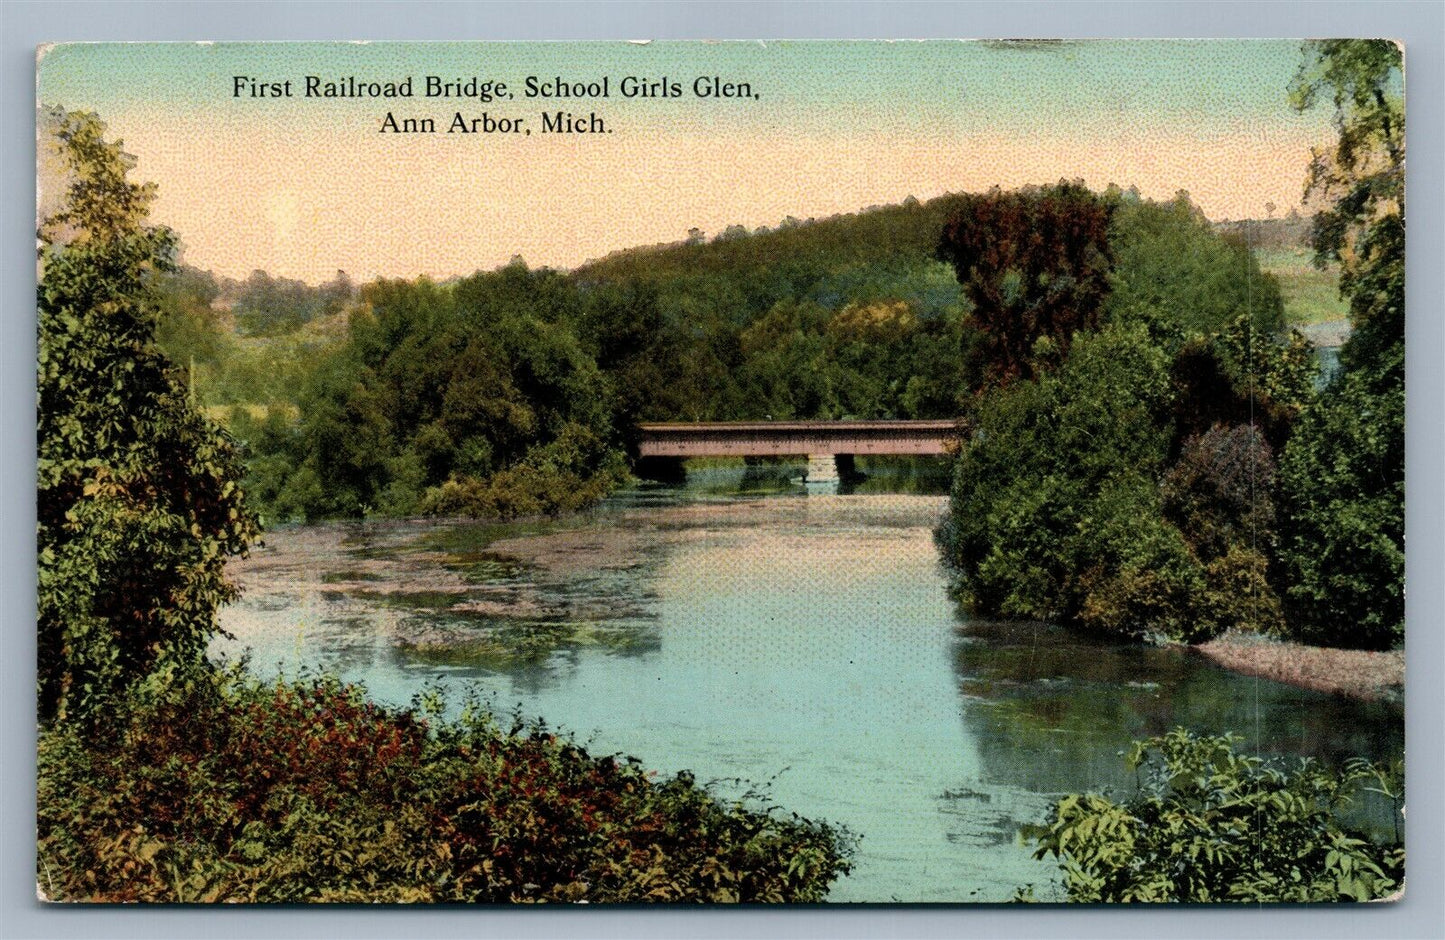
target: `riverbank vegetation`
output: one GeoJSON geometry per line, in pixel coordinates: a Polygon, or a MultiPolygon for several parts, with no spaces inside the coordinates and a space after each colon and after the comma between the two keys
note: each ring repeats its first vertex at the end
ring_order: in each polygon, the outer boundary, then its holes
{"type": "Polygon", "coordinates": [[[1000,362],[965,414],[969,437],[959,456],[948,519],[940,531],[940,542],[957,571],[964,601],[985,615],[1061,621],[1135,637],[1198,640],[1231,628],[1271,631],[1280,623],[1280,604],[1266,576],[1275,516],[1269,495],[1277,454],[1309,394],[1313,362],[1302,337],[1281,335],[1282,305],[1276,288],[1244,247],[1224,240],[1183,199],[1172,204],[1123,203],[1065,186],[992,197],[1024,204],[1090,200],[1089,214],[1137,219],[1122,230],[1152,234],[1106,242],[1095,229],[1080,248],[1076,227],[1058,225],[1050,257],[1119,255],[1111,270],[1089,275],[1102,283],[1067,320],[1048,314],[1055,283],[1078,280],[1074,270],[1021,270],[1009,295],[979,283],[977,262],[959,236],[980,221],[966,214],[956,218],[939,251],[955,262],[963,287],[982,304],[1019,308],[1002,322],[1045,320],[1054,326],[1010,340],[1019,351],[1000,362]],[[1168,263],[1178,256],[1194,258],[1192,265],[1168,263]]]}
{"type": "Polygon", "coordinates": [[[1384,650],[1403,639],[1403,133],[1398,46],[1383,42],[1310,44],[1292,99],[1301,109],[1332,97],[1342,137],[1337,151],[1317,154],[1307,191],[1328,205],[1313,222],[1316,258],[1341,266],[1341,293],[1349,300],[1352,332],[1341,353],[1342,371],[1316,395],[1312,359],[1302,335],[1283,335],[1279,288],[1242,244],[1224,238],[1184,201],[1161,207],[1090,195],[1068,185],[967,200],[950,220],[938,245],[974,306],[969,321],[986,335],[988,381],[966,405],[966,434],[940,543],[957,572],[962,599],[983,615],[1056,620],[1127,636],[1198,642],[1232,630],[1284,636],[1321,644],[1384,650]],[[1028,252],[1011,250],[999,216],[1033,220],[1028,252]],[[1097,219],[1112,212],[1111,235],[1103,239],[1097,219]]]}
{"type": "MultiPolygon", "coordinates": [[[[846,838],[825,824],[717,800],[684,773],[657,782],[634,761],[593,757],[566,739],[520,722],[505,730],[474,704],[455,718],[370,704],[362,691],[328,679],[264,685],[207,663],[217,607],[236,596],[224,562],[247,551],[260,532],[239,485],[243,470],[235,439],[208,419],[188,389],[193,373],[174,367],[155,343],[164,302],[156,284],[174,273],[175,235],[146,221],[154,189],[127,180],[130,161],[91,114],[54,110],[41,115],[44,147],[68,198],[41,222],[39,406],[38,827],[37,884],[43,898],[90,901],[815,901],[848,866],[846,838]]],[[[597,371],[570,339],[521,314],[476,325],[471,293],[498,287],[486,281],[444,295],[427,284],[372,286],[376,315],[354,318],[348,343],[302,396],[306,424],[325,457],[339,489],[342,511],[369,497],[399,501],[415,495],[376,488],[375,462],[399,465],[388,486],[431,458],[448,466],[467,460],[522,476],[513,489],[547,501],[549,473],[566,487],[580,465],[595,479],[605,410],[598,403],[597,371]],[[442,444],[420,432],[396,444],[395,425],[377,417],[379,399],[420,426],[483,427],[491,435],[442,444]],[[414,403],[427,396],[408,382],[469,383],[436,412],[414,403]]],[[[289,436],[282,409],[267,409],[263,425],[289,436]]]]}
{"type": "MultiPolygon", "coordinates": [[[[1055,802],[1045,825],[1030,829],[1038,857],[1059,860],[1067,900],[1071,902],[1248,903],[1366,901],[1387,898],[1404,888],[1404,852],[1400,834],[1404,768],[1353,761],[1341,771],[1326,771],[1308,763],[1286,769],[1238,752],[1238,738],[1197,736],[1180,728],[1164,736],[1136,742],[1125,760],[1138,780],[1135,792],[1123,801],[1099,794],[1071,794],[1055,802]],[[1392,819],[1385,834],[1376,835],[1341,821],[1348,807],[1368,794],[1383,800],[1392,819]]],[[[1018,899],[1036,900],[1031,885],[1018,899]]]]}
{"type": "Polygon", "coordinates": [[[49,899],[109,902],[795,902],[822,901],[830,882],[848,870],[846,835],[824,824],[714,799],[685,773],[659,780],[633,760],[592,756],[568,739],[517,719],[507,728],[474,702],[447,720],[437,700],[399,709],[373,705],[361,689],[324,679],[262,684],[238,674],[206,673],[133,695],[107,719],[107,734],[95,739],[66,724],[42,734],[39,752],[39,885],[49,899]]]}

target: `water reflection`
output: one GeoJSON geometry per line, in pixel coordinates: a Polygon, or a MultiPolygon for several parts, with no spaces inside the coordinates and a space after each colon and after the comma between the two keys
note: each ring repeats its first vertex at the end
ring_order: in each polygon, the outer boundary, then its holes
{"type": "MultiPolygon", "coordinates": [[[[403,703],[435,676],[575,732],[598,751],[632,753],[665,773],[690,768],[702,779],[768,781],[766,798],[791,811],[843,823],[861,837],[855,873],[834,887],[833,900],[1007,900],[1017,886],[1054,875],[1018,838],[1020,824],[1039,821],[1057,792],[1131,784],[1117,754],[1132,740],[1183,724],[1208,732],[1238,731],[1261,751],[1338,762],[1350,756],[1399,757],[1403,742],[1398,710],[1340,700],[1227,673],[1187,651],[1108,643],[1045,625],[970,622],[950,602],[930,532],[945,503],[938,495],[806,495],[787,465],[698,468],[683,486],[644,486],[614,498],[594,512],[559,522],[511,525],[422,522],[302,527],[271,533],[268,547],[236,569],[247,593],[221,619],[236,639],[217,642],[217,656],[252,648],[257,670],[318,666],[366,683],[378,699],[403,703]]],[[[899,470],[898,485],[926,490],[938,482],[922,460],[899,470]]],[[[887,470],[880,464],[864,482],[883,487],[887,470]]]]}
{"type": "Polygon", "coordinates": [[[696,496],[749,497],[791,494],[836,495],[883,495],[888,494],[939,495],[948,493],[950,482],[950,463],[946,457],[889,455],[873,456],[862,455],[854,458],[853,470],[836,479],[814,484],[806,481],[807,460],[803,458],[750,458],[734,460],[700,460],[687,462],[685,485],[648,484],[646,491],[674,496],[680,491],[696,496]]]}
{"type": "MultiPolygon", "coordinates": [[[[1182,725],[1198,733],[1239,735],[1241,751],[1291,765],[1303,757],[1337,768],[1356,755],[1386,762],[1403,754],[1403,722],[1398,706],[1385,703],[1362,703],[1224,671],[1186,648],[1155,648],[1111,643],[1044,624],[1003,624],[973,621],[959,627],[954,656],[959,691],[975,703],[962,712],[991,781],[1043,793],[1109,789],[1126,796],[1136,783],[1120,757],[1133,740],[1160,735],[1182,725]]],[[[1354,817],[1381,832],[1392,825],[1393,805],[1367,798],[1354,817]]]]}

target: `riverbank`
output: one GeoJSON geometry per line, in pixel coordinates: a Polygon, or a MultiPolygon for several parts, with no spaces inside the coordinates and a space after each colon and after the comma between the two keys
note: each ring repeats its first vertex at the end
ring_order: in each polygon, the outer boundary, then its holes
{"type": "Polygon", "coordinates": [[[1231,633],[1194,647],[1202,655],[1225,668],[1245,675],[1256,676],[1299,687],[1365,701],[1401,702],[1403,698],[1405,659],[1403,649],[1380,652],[1311,646],[1299,643],[1272,639],[1256,635],[1231,633]]]}

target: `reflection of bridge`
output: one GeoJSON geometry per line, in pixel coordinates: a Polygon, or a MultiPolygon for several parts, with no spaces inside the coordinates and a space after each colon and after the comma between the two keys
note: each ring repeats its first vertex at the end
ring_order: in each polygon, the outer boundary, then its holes
{"type": "Polygon", "coordinates": [[[854,455],[943,455],[958,436],[957,423],[951,420],[857,420],[849,421],[779,421],[642,424],[639,456],[646,460],[679,460],[690,457],[723,456],[809,456],[808,480],[837,480],[838,472],[849,473],[854,455]]]}

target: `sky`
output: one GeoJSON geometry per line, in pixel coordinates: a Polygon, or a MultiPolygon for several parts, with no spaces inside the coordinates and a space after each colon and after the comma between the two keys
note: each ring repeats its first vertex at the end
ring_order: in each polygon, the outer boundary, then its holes
{"type": "Polygon", "coordinates": [[[180,233],[187,263],[238,278],[255,269],[317,283],[344,269],[354,278],[464,275],[521,257],[534,266],[569,268],[626,247],[681,240],[694,227],[712,236],[733,224],[753,228],[954,192],[1082,179],[1092,187],[1135,186],[1148,198],[1169,198],[1183,188],[1212,219],[1260,217],[1300,206],[1310,149],[1333,137],[1326,108],[1298,114],[1288,106],[1287,87],[1300,61],[1300,42],[1275,40],[1038,42],[382,43],[67,44],[46,49],[38,64],[38,103],[95,111],[138,162],[132,177],[158,184],[152,218],[180,233]],[[306,75],[325,81],[412,82],[413,98],[305,98],[306,75]],[[512,100],[424,97],[425,78],[507,82],[512,100]],[[528,79],[609,84],[607,99],[524,98],[528,79]],[[531,133],[446,134],[456,112],[466,118],[520,118],[531,133]],[[543,133],[543,113],[598,114],[608,133],[543,133]],[[747,83],[755,98],[698,97],[696,80],[747,83]],[[625,98],[621,82],[627,77],[675,86],[680,95],[625,98]],[[435,134],[389,134],[382,131],[387,116],[434,119],[435,134]],[[241,79],[291,84],[292,97],[253,97],[241,79]]]}

